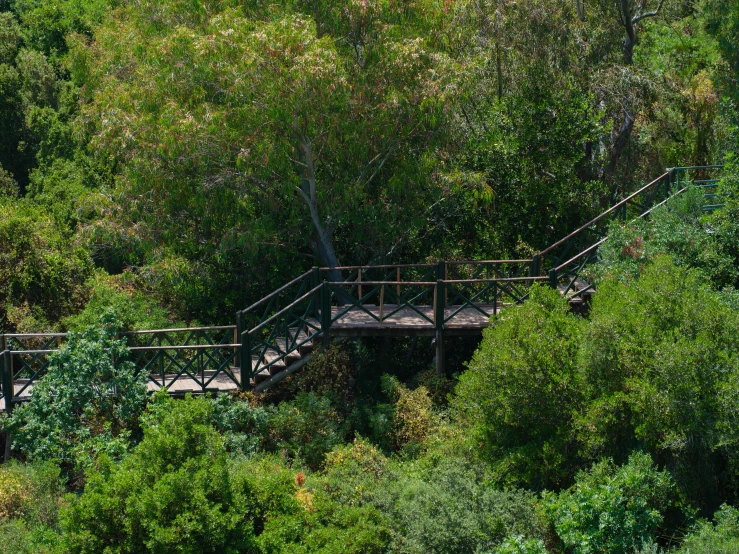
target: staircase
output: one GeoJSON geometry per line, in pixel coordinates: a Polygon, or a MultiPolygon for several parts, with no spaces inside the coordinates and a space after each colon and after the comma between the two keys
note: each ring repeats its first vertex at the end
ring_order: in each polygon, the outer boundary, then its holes
{"type": "MultiPolygon", "coordinates": [[[[130,358],[149,378],[149,391],[165,388],[172,394],[203,393],[233,390],[264,390],[304,366],[311,358],[315,347],[335,337],[370,336],[435,336],[439,371],[444,371],[444,336],[480,333],[498,312],[526,301],[530,286],[538,281],[558,289],[576,310],[585,306],[596,289],[583,277],[585,268],[598,259],[598,249],[606,240],[610,225],[648,216],[655,209],[692,186],[705,190],[707,212],[718,208],[715,191],[722,166],[674,167],[590,221],[529,259],[442,261],[435,263],[312,268],[247,308],[236,313],[236,325],[177,329],[146,330],[123,333],[130,347],[130,358]]],[[[0,410],[12,410],[13,405],[29,398],[34,384],[48,369],[48,355],[58,349],[66,333],[0,335],[0,410]]]]}

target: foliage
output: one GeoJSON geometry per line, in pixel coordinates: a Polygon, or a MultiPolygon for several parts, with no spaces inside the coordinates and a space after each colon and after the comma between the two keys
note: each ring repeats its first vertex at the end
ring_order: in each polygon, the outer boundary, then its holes
{"type": "Polygon", "coordinates": [[[87,292],[85,285],[93,270],[91,260],[85,251],[70,245],[51,219],[40,210],[25,203],[15,203],[0,199],[0,327],[7,332],[16,330],[28,332],[47,331],[63,317],[81,308],[85,301],[87,292]]]}
{"type": "Polygon", "coordinates": [[[149,299],[142,293],[136,290],[128,290],[118,282],[98,270],[90,287],[90,296],[83,309],[76,314],[66,317],[63,321],[63,326],[72,331],[78,331],[95,324],[99,319],[100,314],[110,309],[116,316],[122,331],[154,329],[160,329],[172,326],[167,312],[149,299]]]}
{"type": "Polygon", "coordinates": [[[84,493],[62,512],[65,545],[72,553],[161,551],[200,552],[242,552],[253,543],[253,527],[246,522],[250,514],[245,503],[249,492],[238,487],[247,483],[231,480],[224,443],[210,423],[212,407],[205,399],[172,400],[161,394],[142,420],[144,439],[120,465],[110,465],[90,474],[84,493]]]}
{"type": "Polygon", "coordinates": [[[545,554],[548,552],[546,549],[542,540],[530,538],[528,539],[521,535],[517,535],[506,539],[498,548],[494,550],[494,554],[545,554]]]}
{"type": "Polygon", "coordinates": [[[56,465],[50,462],[31,464],[23,464],[11,462],[0,469],[0,494],[3,512],[0,516],[0,539],[7,550],[24,554],[43,554],[54,552],[58,541],[58,532],[57,517],[65,487],[60,477],[60,470],[56,465]],[[13,505],[12,510],[8,512],[8,499],[13,505]]]}
{"type": "Polygon", "coordinates": [[[656,469],[649,455],[637,452],[631,455],[624,466],[616,467],[610,459],[595,464],[586,472],[579,472],[574,486],[558,495],[548,494],[548,510],[557,532],[567,547],[577,554],[597,553],[610,554],[625,554],[654,539],[658,528],[663,521],[666,509],[670,507],[674,493],[674,486],[669,473],[656,469]]]}
{"type": "Polygon", "coordinates": [[[293,402],[281,402],[270,419],[268,434],[272,448],[283,451],[291,457],[298,458],[314,469],[320,466],[326,453],[344,441],[346,431],[344,422],[327,397],[317,395],[311,392],[298,394],[293,402]]]}
{"type": "Polygon", "coordinates": [[[30,402],[18,406],[8,419],[7,426],[13,437],[13,447],[21,451],[31,460],[53,460],[59,463],[90,466],[102,452],[114,457],[121,456],[128,448],[130,435],[146,402],[146,376],[135,372],[134,364],[126,359],[128,352],[124,342],[115,338],[118,327],[112,312],[102,315],[99,326],[89,328],[83,332],[70,334],[67,341],[60,349],[49,356],[48,373],[35,384],[30,402]]]}
{"type": "Polygon", "coordinates": [[[739,511],[731,506],[724,505],[713,515],[713,522],[700,521],[685,539],[680,550],[680,554],[728,554],[736,551],[739,546],[739,511]]]}
{"type": "Polygon", "coordinates": [[[224,444],[228,452],[246,455],[255,453],[261,449],[268,430],[271,415],[269,409],[262,407],[252,407],[248,401],[227,395],[221,394],[210,400],[213,412],[211,417],[214,426],[223,436],[224,444]]]}
{"type": "Polygon", "coordinates": [[[483,484],[475,473],[460,459],[436,460],[432,459],[415,464],[397,465],[385,474],[374,501],[393,523],[393,550],[406,553],[453,553],[489,551],[509,535],[521,534],[530,537],[540,531],[541,526],[534,511],[532,494],[521,491],[499,491],[483,484]]]}
{"type": "Polygon", "coordinates": [[[338,406],[347,405],[352,400],[356,378],[354,366],[350,355],[346,347],[341,344],[333,344],[328,347],[317,350],[305,368],[296,376],[294,385],[297,389],[323,396],[330,396],[338,406]]]}
{"type": "Polygon", "coordinates": [[[395,446],[399,449],[410,446],[418,446],[423,442],[432,430],[432,402],[427,389],[423,385],[411,390],[402,384],[394,377],[386,374],[382,376],[382,382],[383,392],[394,402],[394,412],[392,426],[392,434],[395,446]]]}
{"type": "Polygon", "coordinates": [[[534,285],[531,289],[530,299],[522,306],[498,318],[484,331],[482,343],[469,364],[469,370],[461,376],[453,403],[460,424],[468,428],[475,443],[482,451],[484,458],[496,466],[499,480],[512,484],[524,484],[534,488],[556,487],[565,484],[574,471],[572,418],[582,401],[582,390],[576,362],[584,326],[583,321],[569,313],[567,302],[555,291],[534,285]]]}
{"type": "Polygon", "coordinates": [[[583,390],[588,400],[577,418],[578,433],[586,455],[592,459],[607,455],[622,463],[633,448],[645,449],[661,466],[669,468],[683,492],[701,507],[717,506],[725,492],[718,483],[724,479],[727,461],[722,451],[734,459],[733,446],[718,448],[719,444],[734,444],[734,418],[722,406],[730,406],[735,387],[738,316],[713,292],[696,271],[677,267],[663,256],[647,267],[639,279],[627,284],[610,281],[600,283],[580,354],[583,390]]]}
{"type": "Polygon", "coordinates": [[[6,518],[12,516],[16,512],[28,501],[29,495],[27,488],[27,484],[23,479],[23,475],[15,472],[6,468],[0,468],[0,518],[6,518]]]}
{"type": "Polygon", "coordinates": [[[717,221],[727,221],[727,216],[723,210],[711,218],[705,219],[703,208],[705,202],[704,191],[692,188],[651,213],[649,219],[639,219],[625,226],[615,228],[609,232],[609,238],[599,250],[600,262],[590,270],[592,279],[601,279],[608,276],[623,280],[630,280],[639,275],[647,265],[660,256],[670,256],[676,265],[698,269],[719,288],[736,284],[739,277],[737,266],[729,248],[730,243],[716,236],[717,221]]]}

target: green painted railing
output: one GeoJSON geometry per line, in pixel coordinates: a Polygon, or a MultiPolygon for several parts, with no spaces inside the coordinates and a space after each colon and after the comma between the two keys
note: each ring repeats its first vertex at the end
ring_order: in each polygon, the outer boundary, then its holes
{"type": "MultiPolygon", "coordinates": [[[[458,323],[458,319],[471,312],[493,317],[501,308],[525,302],[533,282],[546,282],[562,291],[569,299],[584,298],[593,291],[593,285],[581,279],[584,269],[598,259],[598,248],[606,240],[610,225],[645,216],[669,199],[694,186],[705,191],[707,212],[718,207],[716,192],[722,166],[674,167],[584,225],[527,260],[444,261],[430,263],[312,268],[247,308],[236,313],[236,325],[224,326],[136,331],[121,333],[129,345],[130,357],[138,371],[147,372],[151,391],[164,387],[174,393],[194,392],[201,393],[229,388],[247,390],[255,383],[304,364],[314,344],[320,341],[325,343],[350,314],[358,314],[380,325],[400,313],[416,316],[420,324],[440,333],[458,323]]],[[[48,354],[56,350],[68,334],[62,333],[0,335],[0,405],[8,404],[8,409],[27,396],[33,385],[48,369],[48,354]]]]}
{"type": "Polygon", "coordinates": [[[714,201],[720,180],[721,165],[670,168],[659,177],[628,196],[595,218],[539,253],[534,257],[536,269],[534,273],[544,273],[549,277],[550,285],[558,288],[570,299],[585,297],[593,291],[593,285],[583,281],[581,277],[585,268],[598,260],[598,250],[601,244],[606,241],[609,229],[612,224],[622,224],[627,221],[646,217],[655,209],[674,197],[693,187],[703,190],[706,201],[704,211],[712,211],[722,206],[714,201]]]}

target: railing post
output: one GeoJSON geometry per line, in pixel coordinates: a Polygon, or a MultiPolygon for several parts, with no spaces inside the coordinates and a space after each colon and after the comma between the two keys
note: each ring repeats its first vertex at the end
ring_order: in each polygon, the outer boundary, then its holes
{"type": "MultiPolygon", "coordinates": [[[[320,275],[320,270],[318,266],[313,266],[311,276],[311,289],[315,288],[321,284],[320,275]]],[[[312,299],[313,305],[313,316],[317,319],[319,315],[320,297],[320,291],[318,294],[314,294],[312,299]]]]}
{"type": "MultiPolygon", "coordinates": [[[[0,382],[1,382],[5,405],[5,411],[9,416],[13,410],[14,387],[12,371],[12,366],[10,362],[11,353],[6,348],[0,356],[0,371],[1,375],[0,382]]],[[[6,429],[5,434],[5,442],[4,461],[6,462],[10,459],[11,449],[11,434],[6,429]]]]}
{"type": "MultiPolygon", "coordinates": [[[[243,320],[243,316],[241,311],[237,311],[235,315],[235,325],[236,327],[234,335],[234,344],[241,344],[241,334],[243,330],[242,325],[243,320]]],[[[239,348],[235,356],[234,362],[234,366],[241,368],[241,353],[239,348]]]]}
{"type": "Polygon", "coordinates": [[[323,344],[325,348],[329,343],[329,332],[331,324],[331,306],[330,287],[327,281],[324,279],[321,291],[321,330],[323,337],[323,344]]]}
{"type": "MultiPolygon", "coordinates": [[[[436,344],[436,369],[438,374],[445,374],[445,360],[444,337],[443,328],[444,330],[445,309],[446,305],[445,296],[445,284],[443,280],[439,278],[436,285],[436,298],[434,319],[436,330],[435,334],[436,344]]],[[[440,268],[443,272],[443,263],[444,262],[440,262],[440,268]]]]}
{"type": "Polygon", "coordinates": [[[538,277],[540,273],[540,258],[538,253],[532,257],[531,264],[529,270],[529,277],[538,277]]]}
{"type": "Polygon", "coordinates": [[[240,332],[240,350],[239,354],[240,364],[240,390],[243,392],[250,390],[251,386],[252,368],[251,345],[251,338],[248,330],[245,329],[240,332]]]}
{"type": "Polygon", "coordinates": [[[556,269],[553,269],[548,272],[549,280],[549,284],[553,289],[557,289],[557,273],[556,269]]]}

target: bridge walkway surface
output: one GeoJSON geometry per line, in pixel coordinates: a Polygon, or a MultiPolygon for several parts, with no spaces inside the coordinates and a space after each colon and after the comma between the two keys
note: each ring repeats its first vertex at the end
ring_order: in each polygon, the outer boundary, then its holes
{"type": "MultiPolygon", "coordinates": [[[[170,394],[263,390],[303,367],[311,358],[316,347],[338,337],[387,336],[435,336],[437,370],[444,372],[444,337],[459,335],[479,335],[497,313],[526,301],[531,286],[538,282],[557,288],[573,306],[586,305],[595,288],[586,279],[586,267],[598,260],[598,248],[606,241],[609,226],[642,217],[690,187],[705,189],[707,211],[717,208],[715,191],[722,166],[675,167],[621,200],[595,218],[529,259],[442,261],[431,263],[352,266],[332,268],[314,267],[247,308],[236,313],[235,325],[133,331],[121,333],[129,346],[129,359],[148,376],[148,389],[152,392],[165,387],[170,394]]],[[[35,383],[47,372],[50,354],[59,349],[67,333],[0,334],[0,412],[30,398],[35,383]]]]}

